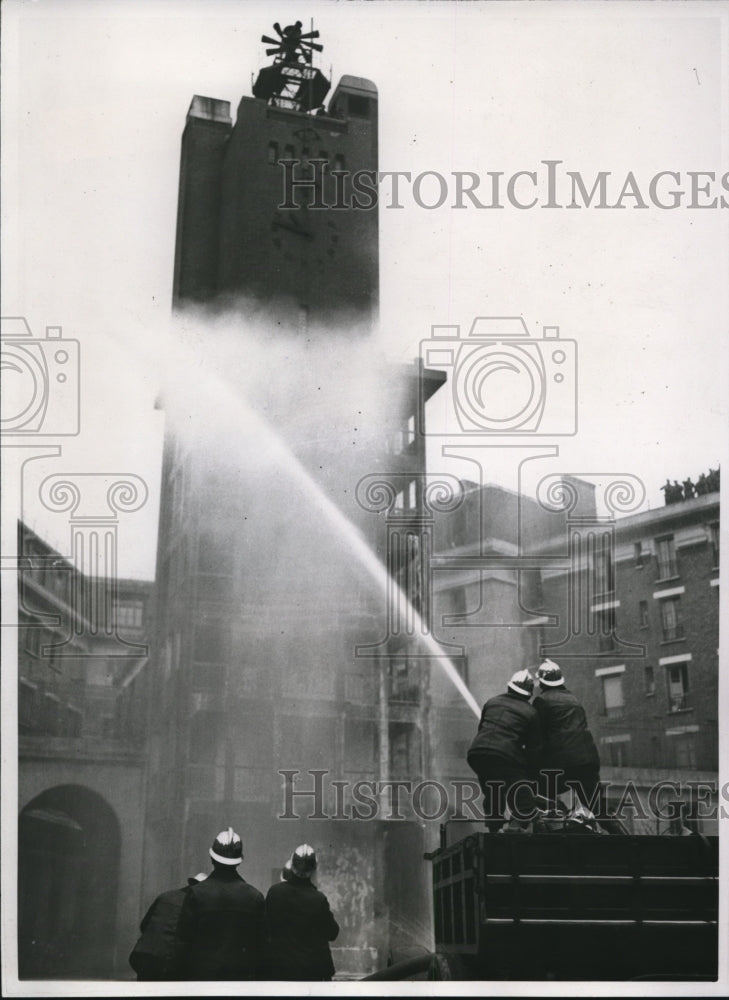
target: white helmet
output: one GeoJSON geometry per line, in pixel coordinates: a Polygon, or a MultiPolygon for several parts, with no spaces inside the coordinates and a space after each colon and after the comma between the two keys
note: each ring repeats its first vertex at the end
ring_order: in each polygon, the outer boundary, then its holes
{"type": "Polygon", "coordinates": [[[507,688],[521,695],[528,696],[532,695],[534,687],[534,682],[532,677],[528,670],[524,669],[517,672],[513,675],[508,683],[507,688]]]}
{"type": "Polygon", "coordinates": [[[243,859],[242,843],[238,834],[230,827],[217,835],[209,852],[211,858],[220,864],[228,866],[237,866],[243,859]]]}
{"type": "Polygon", "coordinates": [[[302,844],[297,847],[293,853],[291,859],[291,869],[294,875],[300,878],[308,878],[315,872],[317,865],[317,858],[314,850],[309,844],[302,844]]]}
{"type": "Polygon", "coordinates": [[[557,664],[547,658],[540,666],[537,671],[537,679],[541,685],[548,687],[558,687],[564,685],[564,679],[560,668],[557,664]]]}

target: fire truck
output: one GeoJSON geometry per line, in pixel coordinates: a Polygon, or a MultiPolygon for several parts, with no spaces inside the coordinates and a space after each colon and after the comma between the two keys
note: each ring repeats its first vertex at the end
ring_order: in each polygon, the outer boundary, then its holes
{"type": "Polygon", "coordinates": [[[696,834],[685,836],[606,834],[581,831],[567,825],[560,831],[520,835],[474,832],[448,845],[446,825],[442,825],[440,847],[424,857],[432,864],[435,952],[376,973],[371,979],[402,979],[419,974],[430,979],[476,980],[645,981],[713,981],[718,975],[718,905],[719,837],[696,834]]]}

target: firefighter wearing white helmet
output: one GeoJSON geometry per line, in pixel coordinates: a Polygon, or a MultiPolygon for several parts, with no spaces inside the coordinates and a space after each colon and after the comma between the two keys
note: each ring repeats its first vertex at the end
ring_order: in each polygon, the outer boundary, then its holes
{"type": "Polygon", "coordinates": [[[483,706],[478,729],[467,755],[468,764],[476,774],[484,797],[484,809],[487,827],[492,833],[500,830],[519,831],[528,830],[535,805],[534,794],[541,750],[541,737],[537,712],[530,703],[535,682],[528,670],[519,670],[508,682],[506,692],[489,699],[483,706]],[[507,806],[513,818],[508,827],[504,827],[507,806]]]}
{"type": "Polygon", "coordinates": [[[243,859],[242,838],[229,826],[216,836],[209,851],[213,869],[206,879],[190,887],[180,915],[177,934],[182,960],[183,973],[180,978],[205,981],[253,980],[261,977],[264,940],[264,897],[258,890],[244,880],[237,870],[243,859]]]}
{"type": "Polygon", "coordinates": [[[293,874],[300,878],[311,878],[317,867],[317,858],[314,850],[309,844],[303,844],[296,848],[290,860],[293,874]]]}
{"type": "Polygon", "coordinates": [[[593,811],[598,809],[600,770],[599,753],[589,730],[585,711],[575,695],[567,688],[560,666],[547,658],[536,671],[539,689],[533,703],[539,716],[543,743],[541,790],[548,798],[573,787],[582,804],[593,811]],[[560,772],[556,775],[545,775],[546,770],[560,772]]]}
{"type": "Polygon", "coordinates": [[[307,843],[297,847],[284,865],[280,881],[270,888],[266,896],[267,974],[270,980],[305,981],[331,981],[334,970],[329,944],[338,936],[339,926],[332,913],[326,896],[313,885],[312,878],[317,868],[317,858],[314,849],[307,843]]]}

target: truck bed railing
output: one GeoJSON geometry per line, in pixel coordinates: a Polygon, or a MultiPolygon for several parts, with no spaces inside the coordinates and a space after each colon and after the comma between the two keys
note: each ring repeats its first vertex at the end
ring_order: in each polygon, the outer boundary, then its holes
{"type": "Polygon", "coordinates": [[[473,979],[529,979],[536,978],[629,980],[648,973],[684,978],[688,972],[700,972],[702,980],[715,974],[718,966],[718,837],[613,836],[560,833],[524,835],[494,835],[480,831],[432,852],[436,950],[457,960],[473,979]]]}

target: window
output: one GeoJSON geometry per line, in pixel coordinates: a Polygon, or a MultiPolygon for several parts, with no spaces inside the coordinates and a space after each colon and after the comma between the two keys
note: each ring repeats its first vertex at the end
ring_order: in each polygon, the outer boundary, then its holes
{"type": "Polygon", "coordinates": [[[115,602],[115,619],[117,626],[131,628],[141,628],[143,623],[143,602],[140,600],[132,601],[119,601],[115,602]]]}
{"type": "Polygon", "coordinates": [[[294,147],[293,145],[287,144],[284,148],[284,159],[295,159],[295,154],[294,147]]]}
{"type": "Polygon", "coordinates": [[[594,563],[594,580],[595,594],[604,594],[611,593],[614,589],[614,581],[613,562],[609,535],[604,534],[596,540],[594,563]]]}
{"type": "Polygon", "coordinates": [[[36,626],[30,626],[25,629],[25,648],[29,653],[35,657],[40,657],[40,637],[40,629],[36,626]]]}
{"type": "Polygon", "coordinates": [[[648,602],[642,599],[639,603],[639,622],[641,628],[647,628],[649,625],[649,619],[648,602]]]}
{"type": "Polygon", "coordinates": [[[620,673],[616,675],[610,675],[602,677],[603,683],[604,708],[605,714],[608,718],[618,718],[623,715],[624,703],[622,676],[620,673]]]}
{"type": "Polygon", "coordinates": [[[646,666],[644,669],[644,687],[646,696],[651,696],[655,695],[655,678],[653,666],[646,666]]]}
{"type": "Polygon", "coordinates": [[[412,479],[408,485],[408,509],[412,510],[416,510],[417,508],[416,481],[412,479]]]}
{"type": "Polygon", "coordinates": [[[677,566],[674,539],[672,535],[656,540],[656,549],[658,568],[658,578],[661,579],[671,578],[677,575],[677,566]]]}
{"type": "Polygon", "coordinates": [[[667,666],[667,681],[669,708],[669,713],[684,711],[690,708],[689,699],[689,687],[688,668],[686,663],[680,663],[667,666]]]}
{"type": "Polygon", "coordinates": [[[617,647],[616,639],[613,633],[601,634],[599,636],[598,647],[600,653],[607,653],[615,651],[617,647]]]}
{"type": "Polygon", "coordinates": [[[345,168],[345,162],[343,154],[336,154],[334,158],[333,169],[339,171],[343,171],[345,168]]]}
{"type": "Polygon", "coordinates": [[[278,160],[279,148],[278,143],[274,141],[270,141],[268,145],[268,164],[277,164],[278,160]]]}
{"type": "Polygon", "coordinates": [[[660,607],[662,631],[662,638],[664,642],[677,640],[684,637],[684,629],[681,621],[680,600],[677,596],[673,598],[667,598],[660,601],[660,607]]]}
{"type": "Polygon", "coordinates": [[[601,756],[610,766],[617,767],[623,767],[628,765],[628,753],[630,742],[630,736],[625,734],[601,738],[601,742],[603,749],[601,756]]]}
{"type": "Polygon", "coordinates": [[[694,733],[682,733],[668,737],[668,745],[671,749],[670,757],[672,761],[672,766],[678,768],[696,768],[696,747],[694,733]]]}
{"type": "Polygon", "coordinates": [[[415,440],[415,415],[411,414],[408,418],[407,425],[407,443],[410,444],[415,440]]]}
{"type": "Polygon", "coordinates": [[[719,523],[713,523],[708,526],[709,540],[712,548],[713,560],[713,566],[718,567],[720,563],[720,536],[719,523]]]}
{"type": "Polygon", "coordinates": [[[642,568],[643,564],[643,560],[642,541],[634,542],[634,554],[635,564],[636,568],[642,568]]]}
{"type": "Polygon", "coordinates": [[[390,699],[397,702],[418,703],[420,699],[419,675],[417,663],[398,657],[389,662],[389,679],[390,699]]]}
{"type": "Polygon", "coordinates": [[[594,612],[594,627],[598,634],[599,652],[607,652],[616,648],[615,634],[616,622],[615,608],[609,608],[600,611],[594,612]]]}
{"type": "Polygon", "coordinates": [[[348,97],[348,111],[351,116],[365,118],[369,117],[369,106],[370,102],[368,98],[363,97],[350,94],[348,97]]]}
{"type": "MultiPolygon", "coordinates": [[[[397,568],[396,577],[398,585],[413,610],[420,614],[423,612],[422,605],[422,568],[420,542],[418,535],[413,532],[408,532],[405,539],[405,545],[399,551],[400,564],[397,568]]],[[[409,620],[410,616],[409,609],[405,608],[404,612],[409,620]]]]}
{"type": "Polygon", "coordinates": [[[416,727],[406,724],[391,724],[390,729],[390,777],[395,779],[404,778],[410,778],[420,775],[421,771],[420,748],[420,735],[416,727]]]}
{"type": "Polygon", "coordinates": [[[310,151],[308,147],[303,147],[301,153],[301,163],[299,166],[299,177],[302,179],[310,179],[314,177],[314,169],[310,161],[310,151]]]}
{"type": "Polygon", "coordinates": [[[625,742],[616,742],[608,744],[608,755],[610,766],[617,767],[623,767],[628,765],[628,749],[629,745],[626,740],[625,742]]]}

